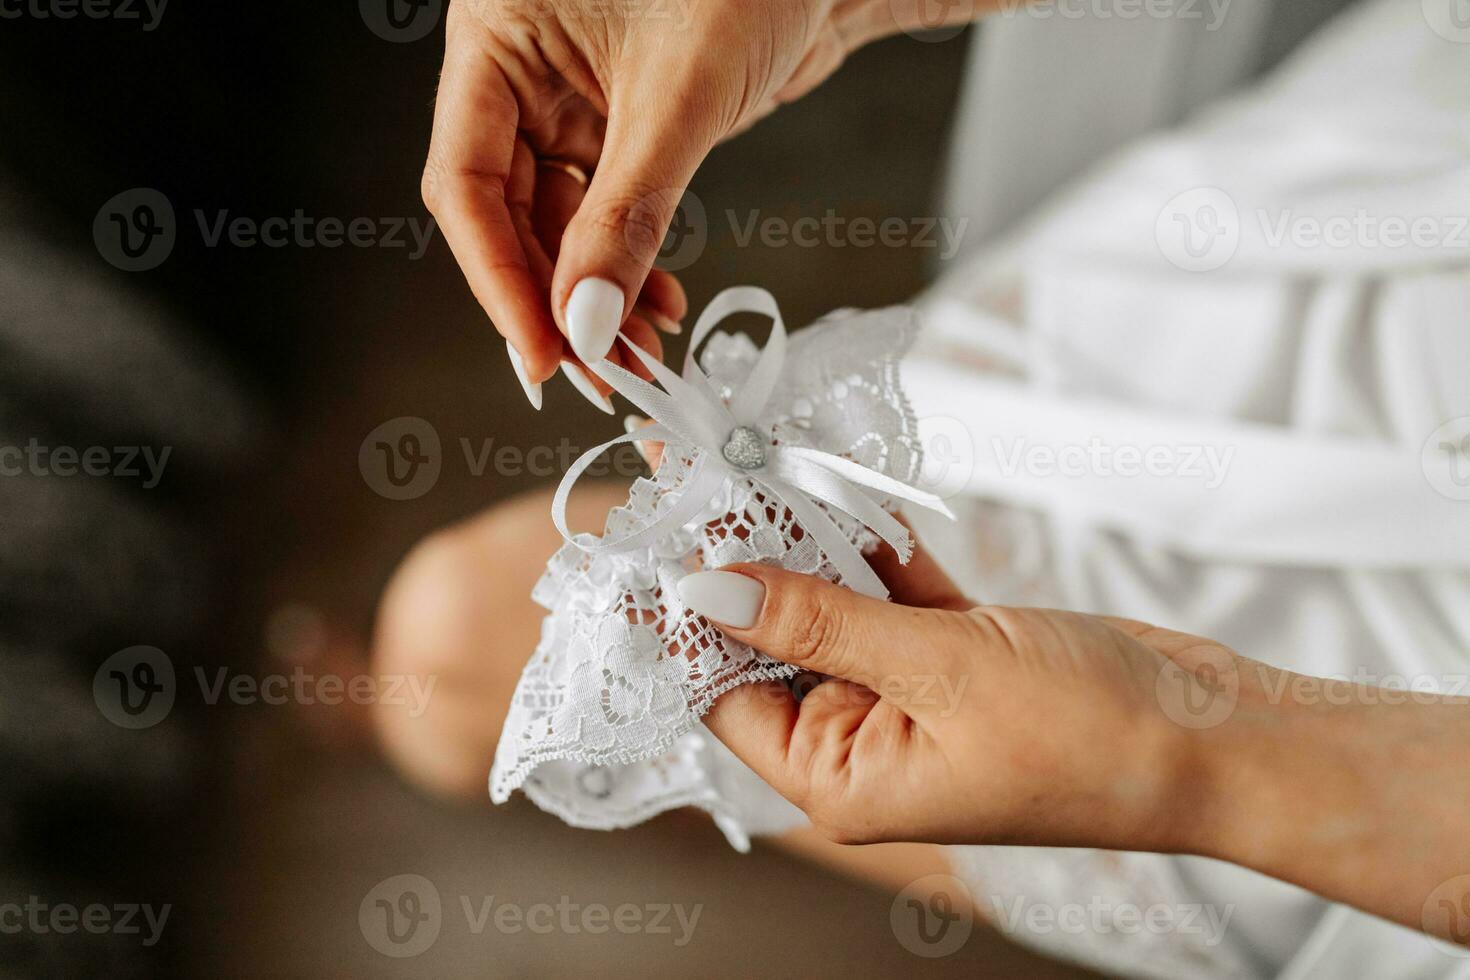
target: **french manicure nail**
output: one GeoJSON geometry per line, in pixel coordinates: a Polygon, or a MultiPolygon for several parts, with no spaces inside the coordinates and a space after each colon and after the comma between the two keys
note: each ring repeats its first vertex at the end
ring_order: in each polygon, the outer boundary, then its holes
{"type": "Polygon", "coordinates": [[[620,287],[605,279],[589,277],[581,280],[573,289],[566,304],[565,315],[571,345],[580,359],[589,364],[603,359],[611,348],[621,326],[624,298],[620,287]]]}
{"type": "Polygon", "coordinates": [[[749,576],[723,571],[706,571],[691,574],[678,581],[677,592],[686,606],[716,622],[740,629],[750,628],[758,621],[766,590],[763,583],[749,576]]]}
{"type": "Polygon", "coordinates": [[[600,392],[596,388],[581,370],[568,362],[561,362],[561,368],[562,372],[578,391],[589,401],[600,410],[609,415],[615,414],[614,408],[610,400],[600,392]]]}
{"type": "Polygon", "coordinates": [[[523,360],[518,351],[508,340],[506,343],[508,356],[514,372],[533,408],[538,411],[542,409],[543,399],[541,382],[531,382],[528,378],[523,360]]]}

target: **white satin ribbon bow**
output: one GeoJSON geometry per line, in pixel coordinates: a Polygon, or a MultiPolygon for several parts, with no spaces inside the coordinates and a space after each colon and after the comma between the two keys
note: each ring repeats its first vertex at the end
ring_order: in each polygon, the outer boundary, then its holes
{"type": "Polygon", "coordinates": [[[702,311],[693,331],[682,377],[631,343],[627,345],[662,385],[661,390],[606,359],[588,367],[647,414],[653,424],[606,442],[582,454],[567,471],[553,498],[552,519],[565,539],[592,555],[642,548],[693,520],[727,481],[750,479],[791,512],[805,531],[811,534],[847,586],[866,595],[887,599],[888,591],[855,546],[819,503],[841,511],[860,521],[896,550],[903,564],[911,557],[912,543],[908,530],[868,494],[869,490],[954,517],[940,498],[834,454],[805,447],[775,444],[758,425],[780,378],[786,355],[786,331],[775,300],[767,291],[754,287],[734,287],[723,291],[702,311]],[[574,483],[594,460],[617,443],[651,440],[693,446],[695,451],[691,470],[673,503],[649,525],[614,540],[568,531],[565,508],[574,483]],[[771,335],[746,380],[727,405],[695,362],[694,353],[717,322],[736,312],[753,312],[773,319],[771,335]]]}

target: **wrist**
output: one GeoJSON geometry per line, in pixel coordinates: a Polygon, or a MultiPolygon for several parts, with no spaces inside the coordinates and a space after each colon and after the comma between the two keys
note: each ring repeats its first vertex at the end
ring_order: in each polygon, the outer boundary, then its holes
{"type": "Polygon", "coordinates": [[[1299,679],[1315,684],[1317,680],[1241,659],[1239,699],[1229,717],[1217,725],[1188,733],[1186,779],[1195,813],[1178,825],[1182,850],[1225,860],[1280,878],[1299,881],[1302,867],[1338,867],[1372,852],[1373,835],[1383,827],[1382,799],[1377,741],[1384,733],[1381,719],[1358,703],[1330,704],[1287,696],[1268,697],[1266,691],[1291,692],[1299,679]]]}

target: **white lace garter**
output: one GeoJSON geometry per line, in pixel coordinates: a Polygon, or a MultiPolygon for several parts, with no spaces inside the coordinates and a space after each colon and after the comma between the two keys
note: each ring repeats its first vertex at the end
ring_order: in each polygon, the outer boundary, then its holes
{"type": "Polygon", "coordinates": [[[914,487],[922,462],[916,420],[899,384],[898,364],[918,330],[912,310],[840,311],[787,338],[775,301],[766,291],[742,286],[717,295],[695,326],[682,376],[633,347],[662,389],[605,360],[590,367],[652,419],[654,424],[590,450],[569,469],[554,499],[553,518],[568,541],[551,560],[532,597],[547,609],[540,640],[515,692],[489,781],[493,801],[504,802],[517,788],[571,825],[601,829],[631,826],[668,809],[692,805],[710,812],[735,847],[746,850],[749,834],[781,829],[795,812],[701,728],[699,720],[721,693],[746,682],[791,677],[797,670],[728,637],[680,602],[675,585],[684,575],[737,562],[766,561],[886,599],[887,592],[862,555],[886,541],[907,562],[910,536],[889,511],[900,499],[948,514],[938,498],[914,487]],[[572,484],[604,450],[634,439],[664,442],[662,462],[652,477],[636,480],[626,505],[610,512],[602,538],[568,532],[564,509],[572,484]],[[693,355],[718,322],[739,311],[760,313],[774,322],[763,350],[742,334],[715,333],[698,364],[693,355]]]}

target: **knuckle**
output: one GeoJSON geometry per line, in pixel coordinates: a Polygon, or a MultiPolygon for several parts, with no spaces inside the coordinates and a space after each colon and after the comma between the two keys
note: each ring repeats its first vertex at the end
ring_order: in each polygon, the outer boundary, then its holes
{"type": "Polygon", "coordinates": [[[641,260],[657,253],[662,244],[668,221],[668,213],[663,206],[662,195],[656,192],[641,195],[634,191],[615,198],[596,208],[589,216],[591,226],[596,233],[625,249],[632,259],[641,260]]]}
{"type": "Polygon", "coordinates": [[[832,602],[820,592],[813,591],[804,596],[795,606],[785,620],[790,633],[788,645],[795,661],[799,663],[811,662],[820,659],[827,663],[840,656],[847,632],[842,615],[832,602]]]}

